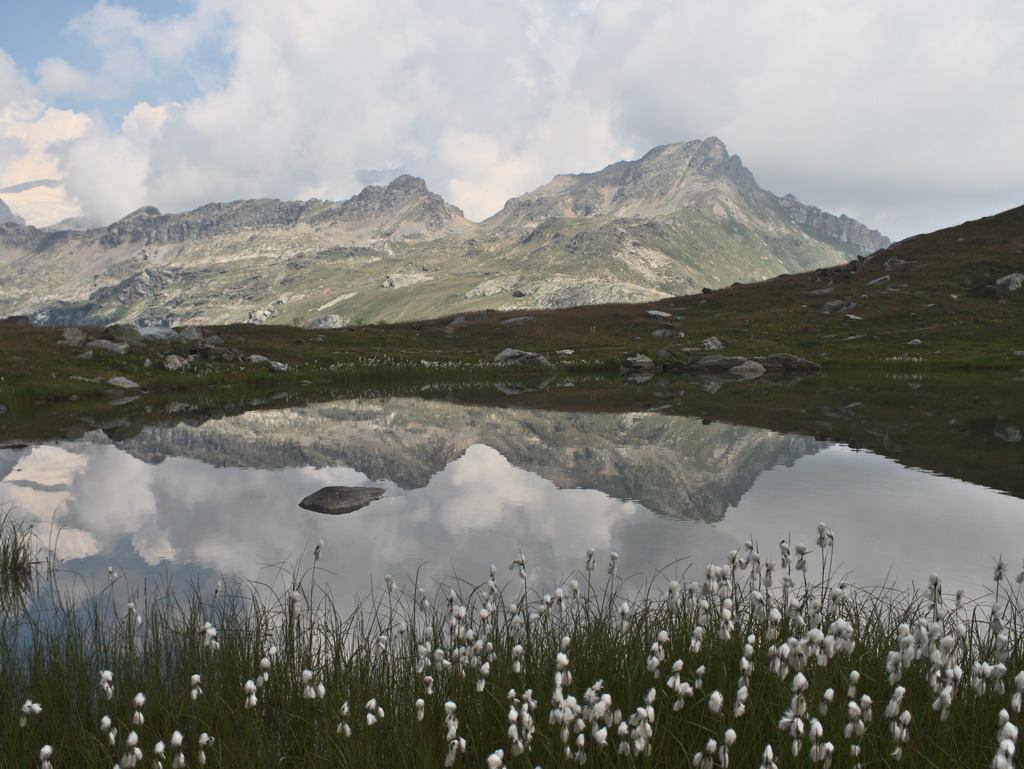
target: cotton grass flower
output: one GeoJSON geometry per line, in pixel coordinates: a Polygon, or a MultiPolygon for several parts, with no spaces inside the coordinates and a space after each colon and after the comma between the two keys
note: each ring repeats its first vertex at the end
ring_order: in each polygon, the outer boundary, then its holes
{"type": "Polygon", "coordinates": [[[366,723],[369,728],[385,717],[384,709],[378,705],[376,698],[372,698],[365,704],[366,714],[366,723]]]}
{"type": "Polygon", "coordinates": [[[133,730],[129,734],[126,740],[126,750],[121,759],[120,763],[123,769],[134,769],[143,758],[143,754],[141,750],[138,746],[138,734],[133,730]]]}
{"type": "Polygon", "coordinates": [[[53,750],[52,746],[47,744],[42,747],[39,754],[39,759],[41,763],[41,769],[52,769],[51,759],[53,754],[53,750]]]}
{"type": "Polygon", "coordinates": [[[246,696],[244,705],[245,709],[252,709],[256,707],[258,703],[256,692],[258,691],[255,683],[252,679],[248,679],[243,686],[243,692],[246,696]]]}
{"type": "Polygon", "coordinates": [[[164,742],[160,739],[155,745],[153,749],[153,769],[162,769],[163,765],[161,761],[166,760],[166,747],[164,742]]]}
{"type": "Polygon", "coordinates": [[[206,766],[207,761],[205,749],[215,741],[208,733],[204,732],[199,735],[198,744],[197,759],[199,766],[206,766]]]}
{"type": "Polygon", "coordinates": [[[141,691],[134,696],[133,703],[135,710],[132,720],[134,726],[142,726],[145,722],[144,716],[141,710],[147,700],[145,696],[141,691]]]}
{"type": "Polygon", "coordinates": [[[108,670],[100,670],[98,688],[103,696],[108,700],[112,699],[114,695],[114,688],[112,683],[113,677],[112,671],[108,670]]]}
{"type": "Polygon", "coordinates": [[[174,753],[172,760],[172,769],[185,769],[186,763],[183,750],[183,734],[179,731],[175,730],[172,734],[170,743],[174,753]]]}
{"type": "Polygon", "coordinates": [[[345,700],[339,709],[340,720],[335,731],[345,737],[350,737],[352,733],[351,727],[348,723],[348,718],[350,714],[350,709],[349,702],[345,700]]]}
{"type": "Polygon", "coordinates": [[[38,703],[34,702],[30,699],[27,699],[22,705],[20,710],[19,727],[25,727],[29,715],[38,715],[42,710],[42,706],[38,703]]]}
{"type": "Polygon", "coordinates": [[[721,715],[724,707],[724,697],[717,689],[708,696],[707,704],[710,712],[716,715],[721,715]]]}

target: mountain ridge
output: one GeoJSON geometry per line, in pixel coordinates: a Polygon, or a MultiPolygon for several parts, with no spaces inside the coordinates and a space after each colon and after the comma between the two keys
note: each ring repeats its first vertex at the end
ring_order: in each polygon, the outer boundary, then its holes
{"type": "Polygon", "coordinates": [[[888,239],[849,217],[838,217],[759,188],[752,173],[716,137],[654,148],[637,161],[621,161],[589,174],[562,174],[533,191],[509,200],[500,212],[477,224],[415,177],[403,174],[384,186],[369,186],[346,201],[284,201],[267,199],[214,203],[174,215],[145,206],[102,229],[53,231],[12,224],[0,226],[0,313],[29,315],[37,323],[100,324],[118,321],[152,325],[240,322],[320,322],[326,309],[337,323],[407,320],[476,309],[550,308],[611,301],[643,301],[834,264],[888,245],[888,239]]]}

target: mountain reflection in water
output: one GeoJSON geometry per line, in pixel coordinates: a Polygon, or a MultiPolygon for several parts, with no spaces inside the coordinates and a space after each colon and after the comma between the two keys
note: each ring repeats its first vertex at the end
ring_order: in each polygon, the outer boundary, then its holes
{"type": "Polygon", "coordinates": [[[114,444],[98,432],[82,440],[0,453],[0,498],[33,521],[41,543],[54,545],[63,569],[99,581],[109,565],[139,576],[169,570],[175,578],[213,580],[219,573],[266,580],[266,565],[288,562],[303,570],[318,539],[325,540],[322,564],[339,599],[363,592],[389,572],[402,580],[420,569],[421,579],[443,578],[454,571],[469,581],[483,581],[490,563],[507,563],[522,550],[532,574],[544,584],[582,567],[587,547],[619,552],[621,573],[653,574],[660,567],[697,570],[753,537],[766,557],[776,557],[779,538],[813,543],[816,522],[826,520],[836,533],[836,555],[857,582],[878,584],[889,574],[903,585],[939,570],[948,585],[980,593],[990,576],[993,555],[1015,559],[1024,542],[1024,501],[950,479],[904,468],[889,459],[793,435],[654,413],[583,414],[457,406],[437,401],[393,399],[342,401],[288,410],[253,412],[192,427],[148,428],[137,437],[114,444]],[[349,515],[330,518],[300,509],[297,502],[322,486],[383,486],[384,497],[349,515]]]}

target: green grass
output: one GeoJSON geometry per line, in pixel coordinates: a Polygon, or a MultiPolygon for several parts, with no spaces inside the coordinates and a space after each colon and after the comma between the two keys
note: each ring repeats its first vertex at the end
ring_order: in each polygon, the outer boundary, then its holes
{"type": "Polygon", "coordinates": [[[0,510],[0,612],[18,602],[30,588],[34,572],[36,551],[31,531],[20,521],[14,517],[12,509],[4,506],[0,510]]]}
{"type": "MultiPolygon", "coordinates": [[[[985,605],[965,605],[933,586],[923,593],[845,585],[832,573],[833,549],[828,530],[800,564],[796,542],[790,559],[743,544],[723,565],[687,571],[678,563],[644,578],[622,579],[610,558],[587,560],[560,585],[536,585],[517,564],[470,581],[454,574],[442,584],[399,586],[389,580],[346,617],[317,581],[317,570],[330,567],[330,553],[298,570],[280,566],[274,579],[207,594],[196,588],[133,589],[119,576],[89,601],[75,602],[54,592],[0,624],[0,743],[1,767],[36,766],[43,745],[53,746],[53,766],[124,767],[132,730],[146,766],[174,766],[172,735],[180,731],[184,765],[198,766],[200,734],[215,738],[204,750],[211,767],[386,767],[445,766],[544,767],[593,766],[686,766],[715,739],[719,748],[733,729],[729,766],[759,766],[769,744],[780,767],[825,766],[811,760],[813,733],[837,766],[852,766],[851,746],[858,746],[862,766],[891,765],[898,746],[905,766],[983,766],[997,754],[1001,710],[1012,725],[1020,722],[1022,597],[1010,574],[997,583],[985,605]],[[910,714],[906,741],[893,737],[903,711],[910,714]],[[26,699],[42,707],[18,723],[26,699]],[[944,715],[941,697],[948,682],[951,706],[944,715]],[[153,755],[162,740],[165,758],[153,755]]],[[[709,749],[708,766],[725,766],[724,755],[709,749]]]]}

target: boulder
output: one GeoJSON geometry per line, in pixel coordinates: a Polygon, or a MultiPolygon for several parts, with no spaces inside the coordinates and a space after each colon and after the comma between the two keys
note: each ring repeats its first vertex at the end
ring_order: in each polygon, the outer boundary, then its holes
{"type": "Polygon", "coordinates": [[[864,285],[869,286],[879,286],[884,285],[889,283],[891,279],[889,275],[884,275],[880,277],[869,281],[864,285]]]}
{"type": "Polygon", "coordinates": [[[74,348],[82,347],[87,341],[87,336],[82,330],[74,327],[66,327],[61,329],[61,339],[58,340],[57,344],[67,346],[74,348]]]}
{"type": "Polygon", "coordinates": [[[248,315],[247,323],[252,324],[261,324],[272,318],[274,315],[274,310],[268,306],[250,311],[248,315]]]}
{"type": "Polygon", "coordinates": [[[144,340],[149,343],[162,344],[180,344],[183,340],[181,335],[172,328],[166,327],[155,326],[153,327],[141,327],[139,331],[144,340]]]}
{"type": "Polygon", "coordinates": [[[289,367],[287,364],[269,359],[265,356],[255,354],[248,356],[247,360],[252,363],[260,364],[264,364],[273,371],[282,373],[288,371],[289,367]]]}
{"type": "Polygon", "coordinates": [[[647,310],[645,314],[649,318],[665,320],[672,318],[673,316],[669,313],[657,310],[647,310]]]}
{"type": "Polygon", "coordinates": [[[335,515],[349,513],[359,509],[378,499],[384,495],[385,489],[377,487],[363,487],[329,486],[320,489],[304,498],[298,505],[302,508],[316,512],[335,515]]]}
{"type": "Polygon", "coordinates": [[[116,342],[123,343],[133,346],[143,346],[146,342],[139,330],[131,326],[120,324],[115,324],[106,327],[103,332],[102,338],[116,342]]]}
{"type": "Polygon", "coordinates": [[[233,348],[219,347],[215,345],[202,343],[191,348],[191,352],[198,355],[206,360],[230,362],[243,360],[243,356],[237,349],[233,348]]]}
{"type": "Polygon", "coordinates": [[[821,308],[821,314],[829,314],[833,312],[841,313],[845,313],[857,307],[857,303],[849,300],[839,299],[835,299],[824,302],[821,308]]]}
{"type": "Polygon", "coordinates": [[[162,364],[165,370],[172,372],[187,370],[190,365],[189,361],[185,358],[176,354],[170,354],[163,359],[162,364]]]}
{"type": "Polygon", "coordinates": [[[719,351],[724,349],[724,344],[714,336],[701,340],[700,346],[704,349],[710,351],[719,351]]]}
{"type": "Polygon", "coordinates": [[[640,372],[653,372],[661,369],[660,365],[655,363],[649,356],[639,353],[637,353],[626,358],[626,362],[624,368],[631,371],[640,372]]]}
{"type": "Polygon", "coordinates": [[[346,327],[350,324],[350,317],[334,314],[326,314],[318,317],[305,325],[306,329],[334,329],[346,327]]]}
{"type": "Polygon", "coordinates": [[[762,364],[754,360],[746,360],[743,363],[728,369],[728,373],[750,379],[759,377],[765,373],[766,369],[762,364]]]}
{"type": "Polygon", "coordinates": [[[495,356],[494,362],[501,364],[536,365],[541,366],[548,365],[548,360],[543,356],[533,352],[524,351],[511,348],[507,348],[495,356]]]}
{"type": "Polygon", "coordinates": [[[120,355],[126,355],[130,350],[130,346],[128,343],[116,342],[104,339],[99,339],[88,342],[85,346],[90,349],[120,355]]]}
{"type": "Polygon", "coordinates": [[[203,338],[202,330],[196,326],[185,326],[178,334],[183,340],[190,341],[201,341],[203,338]]]}
{"type": "Polygon", "coordinates": [[[126,390],[142,389],[140,385],[131,380],[121,376],[117,377],[114,377],[107,380],[108,384],[114,387],[126,390]]]}
{"type": "Polygon", "coordinates": [[[741,356],[734,356],[712,355],[699,359],[695,364],[697,368],[708,371],[727,371],[745,363],[747,359],[741,356]]]}
{"type": "Polygon", "coordinates": [[[1019,290],[1024,284],[1024,274],[1017,272],[1005,276],[999,279],[995,283],[995,288],[997,292],[1007,293],[1019,290]]]}

